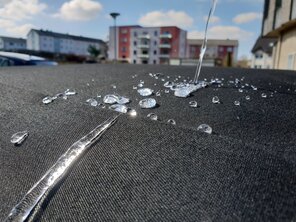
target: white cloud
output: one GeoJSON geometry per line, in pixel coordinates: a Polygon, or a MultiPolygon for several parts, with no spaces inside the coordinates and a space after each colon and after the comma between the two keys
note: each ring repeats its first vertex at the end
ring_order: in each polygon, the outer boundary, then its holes
{"type": "Polygon", "coordinates": [[[15,36],[26,37],[26,36],[31,29],[34,28],[35,28],[35,26],[31,24],[25,24],[21,25],[16,25],[6,29],[7,32],[15,36]]]}
{"type": "Polygon", "coordinates": [[[91,0],[71,0],[69,1],[64,3],[61,7],[58,13],[53,16],[58,17],[59,17],[65,20],[72,21],[87,21],[93,19],[97,16],[98,16],[102,9],[102,5],[99,2],[91,0]]]}
{"type": "Polygon", "coordinates": [[[6,1],[6,3],[5,4],[3,0],[1,3],[0,13],[0,17],[13,20],[19,20],[28,19],[35,15],[40,13],[46,9],[47,5],[43,3],[40,3],[39,0],[12,0],[10,1],[6,1]]]}
{"type": "MultiPolygon", "coordinates": [[[[217,23],[221,21],[220,17],[216,16],[212,16],[210,20],[210,23],[217,23]]],[[[208,17],[209,16],[204,16],[203,18],[205,22],[207,21],[208,17]]]]}
{"type": "MultiPolygon", "coordinates": [[[[238,27],[234,26],[215,26],[208,29],[208,38],[211,39],[236,39],[242,41],[249,40],[254,34],[254,33],[246,31],[238,27]]],[[[196,38],[200,39],[204,37],[204,33],[202,32],[197,31],[193,31],[188,33],[188,38],[191,39],[196,39],[196,38]]]]}
{"type": "Polygon", "coordinates": [[[262,18],[262,14],[260,13],[252,12],[248,12],[250,13],[245,13],[239,14],[235,17],[233,18],[233,22],[235,22],[237,24],[241,24],[250,22],[256,20],[261,20],[262,18]]]}
{"type": "Polygon", "coordinates": [[[146,14],[141,17],[138,22],[142,25],[145,26],[178,26],[182,28],[187,28],[192,26],[193,22],[193,18],[189,16],[189,15],[182,11],[178,11],[170,10],[166,12],[160,11],[153,11],[146,14]]]}

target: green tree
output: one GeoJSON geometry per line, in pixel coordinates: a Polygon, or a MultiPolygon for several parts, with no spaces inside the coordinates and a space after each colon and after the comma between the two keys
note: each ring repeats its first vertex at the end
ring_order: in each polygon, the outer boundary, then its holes
{"type": "Polygon", "coordinates": [[[89,53],[92,57],[97,58],[100,54],[101,53],[99,49],[98,49],[94,46],[93,45],[89,45],[88,50],[89,53]]]}

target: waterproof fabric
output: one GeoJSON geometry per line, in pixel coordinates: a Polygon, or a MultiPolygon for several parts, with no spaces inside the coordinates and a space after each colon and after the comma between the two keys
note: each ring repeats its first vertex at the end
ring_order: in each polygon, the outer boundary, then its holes
{"type": "Polygon", "coordinates": [[[32,212],[29,220],[34,221],[292,221],[296,220],[296,149],[295,141],[296,73],[287,71],[204,68],[200,79],[224,78],[224,85],[220,88],[216,85],[198,91],[188,98],[184,99],[174,97],[172,92],[165,94],[162,79],[168,81],[180,76],[182,81],[193,78],[194,67],[182,67],[127,65],[68,65],[70,66],[5,68],[0,70],[0,189],[0,221],[3,221],[13,207],[71,145],[105,120],[118,114],[105,108],[92,107],[85,102],[88,98],[96,98],[113,92],[129,97],[132,101],[128,106],[137,110],[138,115],[134,118],[122,114],[116,122],[73,168],[63,181],[47,194],[32,212]],[[157,100],[158,107],[151,110],[140,109],[138,102],[143,98],[132,88],[144,80],[144,86],[156,91],[161,90],[161,97],[151,96],[157,100]],[[48,95],[52,96],[68,88],[75,90],[79,93],[65,100],[59,99],[48,105],[42,104],[42,99],[48,95]],[[25,130],[29,130],[29,136],[22,146],[16,147],[10,143],[11,134],[25,130]],[[204,122],[213,128],[213,134],[210,135],[197,131],[197,127],[204,122]],[[232,83],[237,77],[245,87],[241,93],[232,83]],[[145,116],[152,112],[158,115],[159,121],[151,121],[145,116]],[[164,76],[156,80],[147,74],[163,72],[164,76]],[[219,96],[221,104],[212,104],[212,96],[219,96]],[[197,101],[198,108],[189,107],[189,101],[197,101]],[[177,124],[173,125],[167,123],[167,119],[174,119],[177,124]],[[259,90],[253,90],[244,84],[255,85],[259,90]],[[233,105],[236,100],[240,101],[240,106],[233,105]],[[262,98],[261,93],[267,94],[267,98],[262,98]],[[250,96],[250,101],[246,100],[245,96],[250,96]]]}

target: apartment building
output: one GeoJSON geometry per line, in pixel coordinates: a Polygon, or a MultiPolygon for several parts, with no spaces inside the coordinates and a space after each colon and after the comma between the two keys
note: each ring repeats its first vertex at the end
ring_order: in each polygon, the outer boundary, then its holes
{"type": "Polygon", "coordinates": [[[271,69],[273,66],[273,61],[272,56],[273,48],[276,43],[277,39],[275,38],[269,38],[259,37],[256,42],[252,50],[252,61],[251,68],[260,69],[271,69]]]}
{"type": "Polygon", "coordinates": [[[270,38],[277,38],[277,42],[273,48],[273,68],[278,69],[283,69],[296,70],[296,0],[265,0],[264,5],[264,9],[262,27],[262,36],[270,38]]]}
{"type": "Polygon", "coordinates": [[[183,30],[173,26],[169,27],[153,27],[131,26],[121,26],[117,27],[110,27],[109,32],[109,51],[108,55],[110,60],[115,60],[126,61],[130,63],[137,64],[169,64],[169,60],[172,58],[184,58],[186,54],[186,40],[187,32],[183,30]]]}
{"type": "Polygon", "coordinates": [[[6,51],[10,51],[26,49],[26,39],[18,38],[8,37],[4,36],[0,36],[0,50],[6,51]]]}
{"type": "MultiPolygon", "coordinates": [[[[238,48],[239,44],[238,40],[233,40],[225,39],[227,40],[214,39],[210,39],[207,44],[207,48],[206,52],[204,56],[205,63],[206,63],[210,66],[217,66],[230,67],[234,65],[237,61],[238,53],[238,48]]],[[[186,58],[189,59],[198,59],[199,57],[201,46],[202,48],[203,40],[201,39],[188,39],[187,42],[187,49],[186,58]]]]}
{"type": "Polygon", "coordinates": [[[85,56],[89,55],[88,50],[89,46],[91,45],[99,49],[102,53],[106,52],[106,48],[107,48],[106,44],[102,40],[98,39],[72,35],[53,32],[50,31],[31,29],[27,36],[27,49],[32,50],[46,52],[66,54],[72,54],[76,55],[85,56]]]}

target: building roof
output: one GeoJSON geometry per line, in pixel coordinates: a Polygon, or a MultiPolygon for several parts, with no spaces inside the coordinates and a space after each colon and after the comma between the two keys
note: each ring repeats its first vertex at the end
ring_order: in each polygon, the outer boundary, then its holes
{"type": "Polygon", "coordinates": [[[0,38],[4,40],[4,41],[17,42],[22,43],[26,43],[26,39],[21,38],[17,38],[4,36],[0,36],[0,38]]]}
{"type": "Polygon", "coordinates": [[[272,54],[273,45],[275,42],[276,44],[277,38],[273,38],[259,37],[256,42],[252,50],[252,53],[254,53],[259,50],[261,50],[266,53],[268,54],[272,54]]]}
{"type": "MultiPolygon", "coordinates": [[[[237,46],[239,45],[239,41],[238,40],[224,39],[209,39],[208,41],[208,45],[212,45],[210,46],[216,45],[233,46],[237,46]]],[[[188,39],[187,42],[190,45],[202,45],[203,41],[203,39],[188,39]]]]}
{"type": "Polygon", "coordinates": [[[99,43],[103,43],[105,42],[99,39],[92,38],[80,36],[78,36],[67,34],[59,33],[46,30],[42,30],[31,29],[29,33],[33,31],[38,33],[40,35],[44,36],[48,36],[56,38],[60,38],[69,39],[80,41],[85,41],[99,43]]]}

